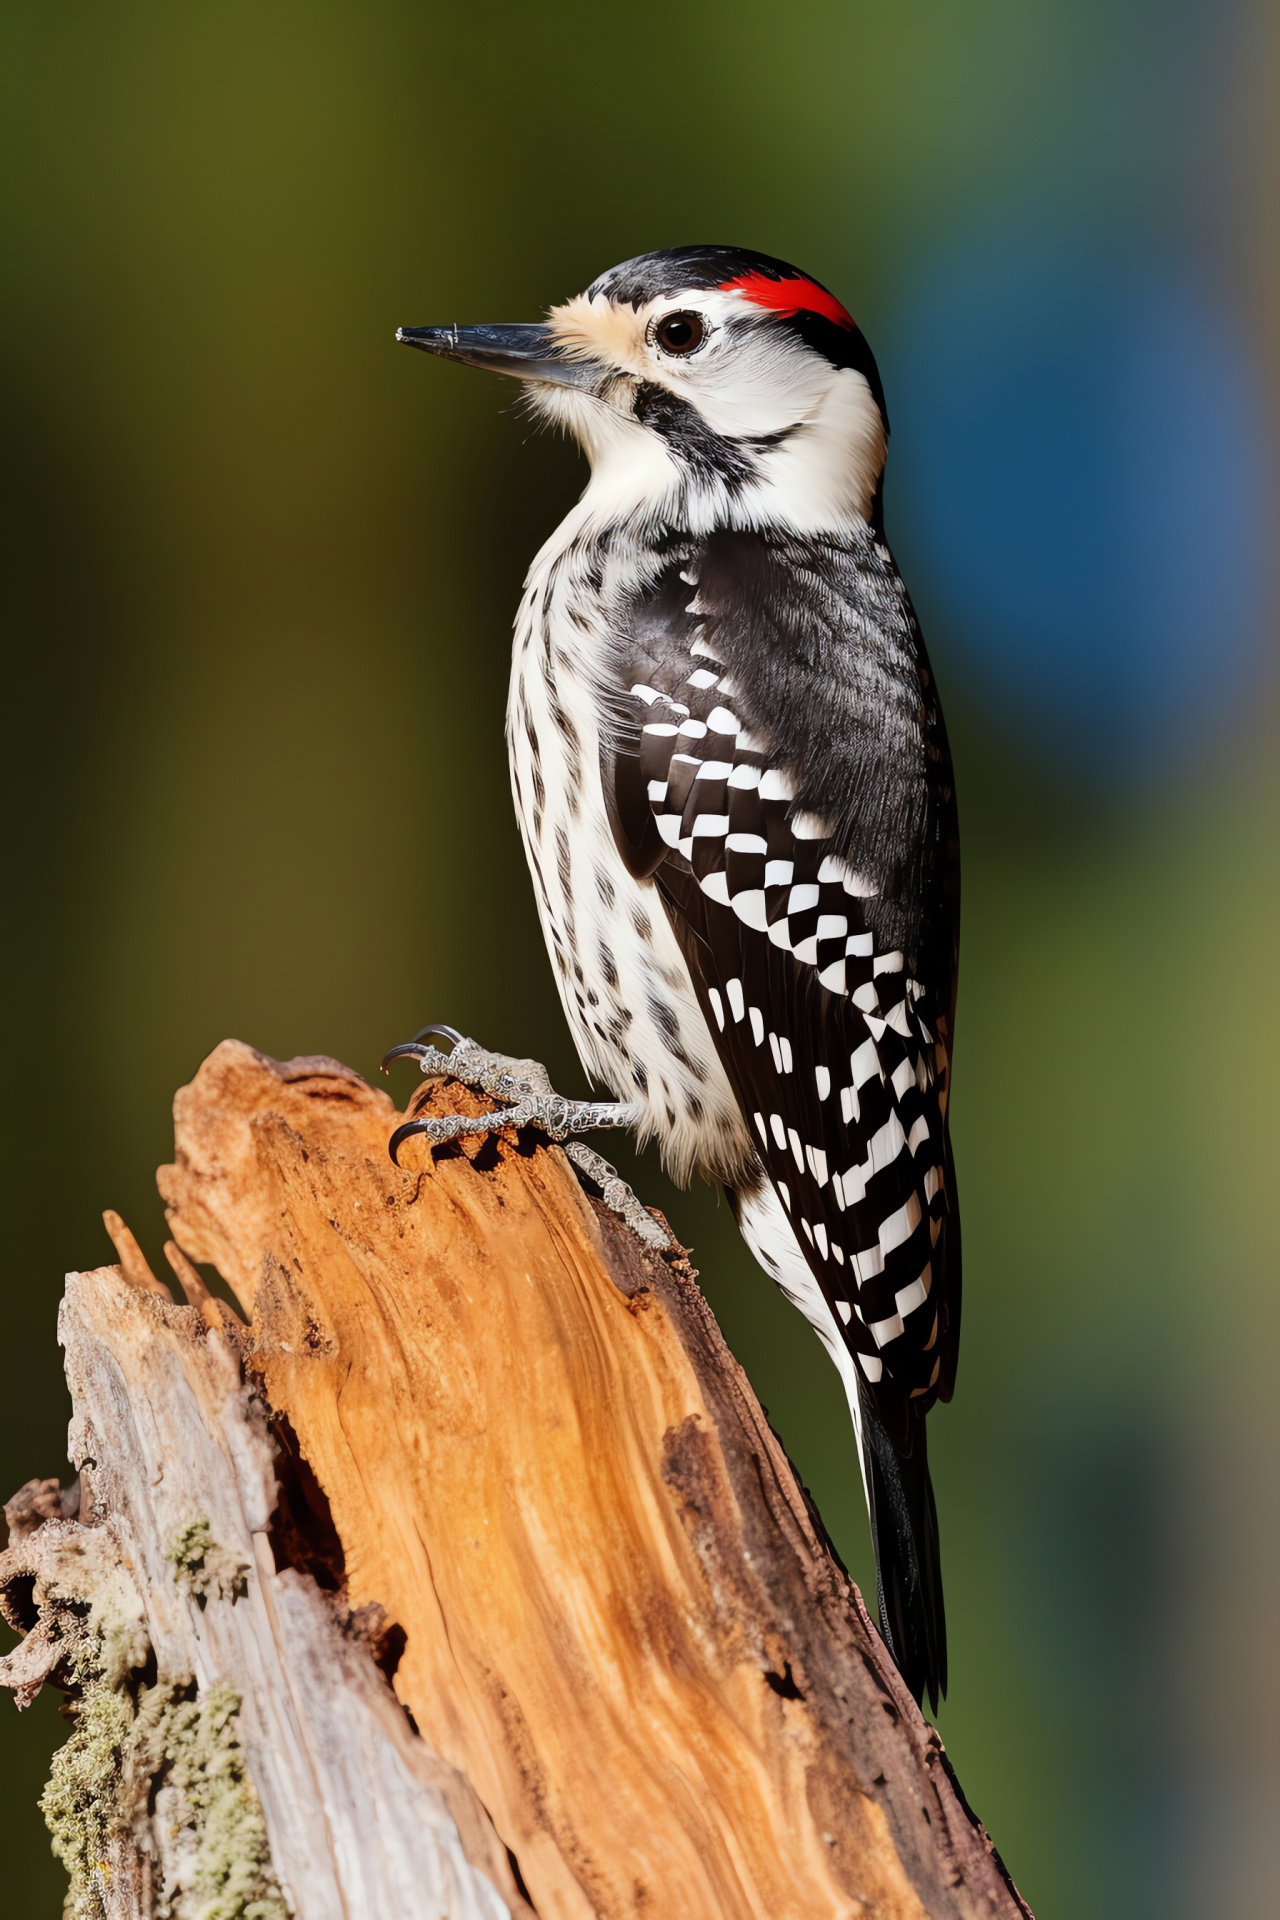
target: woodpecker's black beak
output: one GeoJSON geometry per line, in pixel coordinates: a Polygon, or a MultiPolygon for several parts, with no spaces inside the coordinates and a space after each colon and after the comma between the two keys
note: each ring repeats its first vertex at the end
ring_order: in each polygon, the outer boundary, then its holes
{"type": "Polygon", "coordinates": [[[395,339],[415,348],[525,380],[558,385],[592,387],[604,370],[592,361],[567,356],[546,324],[527,324],[399,328],[395,339]]]}

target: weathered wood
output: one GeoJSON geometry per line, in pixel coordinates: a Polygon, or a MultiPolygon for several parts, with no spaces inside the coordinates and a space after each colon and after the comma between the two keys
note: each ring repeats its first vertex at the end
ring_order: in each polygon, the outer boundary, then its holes
{"type": "Polygon", "coordinates": [[[70,1449],[81,1469],[79,1521],[59,1517],[55,1482],[9,1502],[10,1546],[0,1562],[6,1613],[14,1625],[35,1625],[0,1671],[22,1705],[50,1677],[81,1696],[79,1726],[50,1783],[51,1822],[84,1920],[253,1914],[256,1920],[348,1920],[362,1914],[490,1920],[528,1911],[516,1895],[505,1855],[473,1793],[411,1730],[347,1609],[335,1607],[310,1577],[275,1565],[271,1527],[281,1467],[262,1402],[244,1383],[239,1329],[217,1304],[178,1306],[135,1266],[132,1284],[114,1267],[70,1277],[59,1323],[75,1410],[70,1449]]]}
{"type": "MultiPolygon", "coordinates": [[[[71,1281],[62,1326],[76,1406],[75,1439],[99,1521],[146,1572],[136,1590],[161,1673],[194,1673],[199,1697],[221,1680],[242,1696],[241,1737],[269,1836],[271,1868],[304,1918],[329,1912],[284,1841],[276,1774],[293,1740],[355,1753],[342,1716],[354,1712],[448,1829],[442,1853],[474,1902],[520,1907],[503,1849],[509,1849],[541,1920],[784,1920],[865,1913],[961,1920],[1026,1914],[837,1560],[680,1255],[656,1256],[583,1194],[561,1152],[503,1136],[468,1152],[407,1147],[401,1173],[386,1158],[392,1102],[334,1061],[275,1062],[228,1041],[176,1100],[177,1162],[159,1176],[177,1247],[226,1276],[251,1319],[241,1334],[212,1299],[181,1309],[107,1271],[71,1281]],[[178,1589],[164,1554],[196,1519],[246,1570],[240,1599],[178,1589]],[[344,1633],[315,1583],[341,1584],[341,1619],[390,1622],[378,1645],[417,1734],[396,1711],[366,1649],[344,1633]],[[181,1379],[200,1413],[146,1447],[159,1382],[181,1379]],[[186,1487],[176,1466],[188,1445],[209,1467],[186,1487]],[[123,1404],[107,1404],[108,1355],[119,1370],[123,1404]]],[[[365,1802],[350,1844],[367,1857],[384,1853],[377,1767],[350,1757],[365,1802]]],[[[94,1529],[54,1517],[10,1551],[29,1558],[43,1537],[53,1558],[94,1529]]],[[[34,1673],[52,1605],[45,1603],[10,1673],[34,1673]]],[[[350,1915],[427,1910],[354,1893],[350,1915]]],[[[204,1290],[176,1250],[175,1269],[195,1298],[204,1290]]],[[[346,1855],[315,1828],[315,1856],[346,1855]]],[[[461,1087],[432,1097],[477,1111],[461,1087]]]]}

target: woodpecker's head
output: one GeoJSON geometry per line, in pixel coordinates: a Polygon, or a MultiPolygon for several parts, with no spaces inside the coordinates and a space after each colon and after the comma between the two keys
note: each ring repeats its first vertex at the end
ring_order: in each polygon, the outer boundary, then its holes
{"type": "Polygon", "coordinates": [[[583,503],[592,514],[613,519],[634,513],[698,528],[718,524],[783,524],[808,532],[844,530],[852,520],[877,521],[889,426],[874,356],[854,322],[830,291],[782,261],[734,248],[703,245],[650,253],[613,268],[538,325],[402,328],[396,338],[421,349],[518,377],[536,414],[573,432],[592,461],[592,481],[583,503]]]}

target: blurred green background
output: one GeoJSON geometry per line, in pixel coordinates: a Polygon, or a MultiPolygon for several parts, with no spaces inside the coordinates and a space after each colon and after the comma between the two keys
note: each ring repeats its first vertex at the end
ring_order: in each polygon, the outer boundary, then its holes
{"type": "MultiPolygon", "coordinates": [[[[63,1465],[67,1408],[53,1332],[62,1271],[111,1258],[99,1211],[117,1206],[156,1259],[164,1232],[152,1170],[169,1155],[171,1093],[228,1033],[278,1055],[330,1051],[371,1074],[384,1047],[433,1017],[547,1061],[564,1091],[582,1087],[554,996],[508,801],[502,726],[511,619],[525,565],[582,484],[576,455],[523,425],[498,383],[397,350],[396,324],[534,318],[615,261],[655,246],[714,239],[781,254],[835,287],[878,350],[893,422],[888,529],[922,614],[954,731],[965,843],[965,927],[953,1115],[966,1239],[965,1331],[957,1399],[931,1420],[952,1637],[952,1692],[939,1721],[961,1779],[1041,1920],[1280,1912],[1277,1584],[1276,992],[1280,974],[1271,466],[1279,357],[1280,17],[1260,0],[904,0],[594,8],[573,0],[465,9],[402,0],[9,6],[0,21],[5,616],[5,1291],[0,1462],[4,1491],[63,1465]]],[[[870,1573],[857,1473],[836,1381],[807,1330],[766,1288],[711,1194],[673,1195],[648,1164],[637,1179],[693,1245],[708,1295],[860,1581],[870,1573]]],[[[63,1887],[34,1801],[64,1725],[43,1698],[22,1721],[0,1700],[0,1789],[8,1911],[54,1920],[63,1887]]]]}

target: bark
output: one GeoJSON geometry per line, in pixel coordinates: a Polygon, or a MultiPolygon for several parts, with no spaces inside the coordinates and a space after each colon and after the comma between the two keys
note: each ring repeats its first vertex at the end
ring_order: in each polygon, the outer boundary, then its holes
{"type": "MultiPolygon", "coordinates": [[[[678,1250],[657,1255],[582,1190],[562,1153],[519,1135],[387,1160],[393,1104],[336,1061],[278,1063],[228,1041],[176,1098],[176,1163],[159,1174],[188,1305],[175,1305],[116,1221],[120,1266],[70,1278],[62,1315],[81,1503],[38,1481],[18,1496],[0,1582],[7,1617],[28,1634],[0,1671],[22,1700],[50,1678],[79,1698],[79,1722],[51,1782],[53,1824],[86,1915],[497,1916],[535,1911],[545,1920],[794,1920],[866,1914],[974,1920],[1028,1914],[897,1673],[678,1250]],[[216,1267],[243,1305],[245,1324],[209,1295],[191,1261],[216,1267]]],[[[467,1090],[449,1083],[429,1097],[452,1110],[481,1110],[467,1090]]]]}

